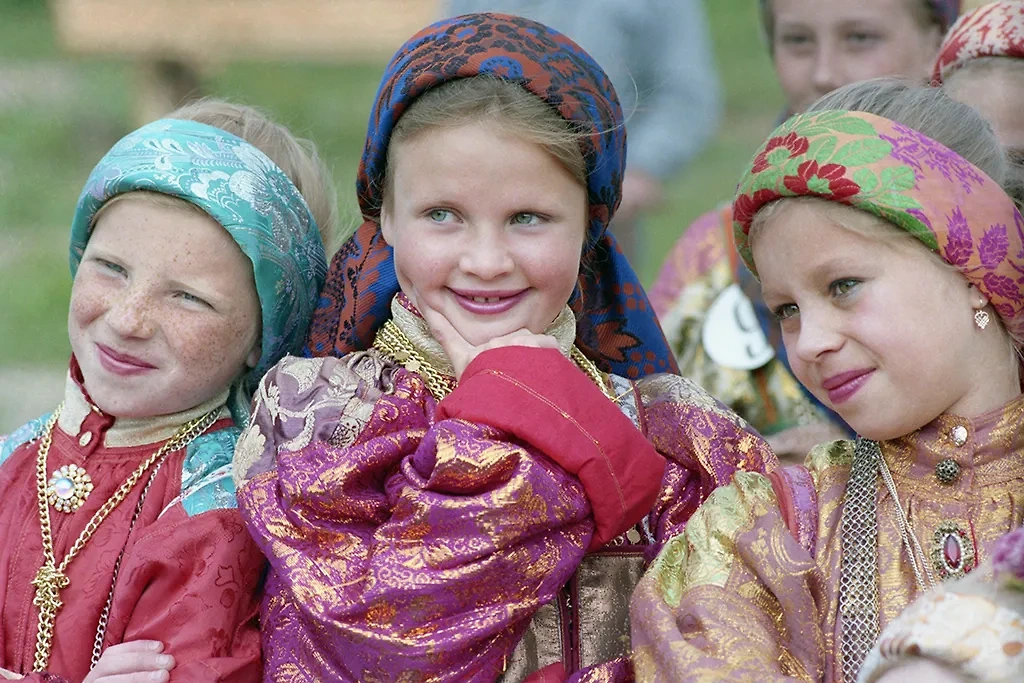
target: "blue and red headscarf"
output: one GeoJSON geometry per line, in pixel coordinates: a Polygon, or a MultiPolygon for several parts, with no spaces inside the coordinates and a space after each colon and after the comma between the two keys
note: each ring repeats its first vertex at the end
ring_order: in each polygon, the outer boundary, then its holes
{"type": "Polygon", "coordinates": [[[429,89],[451,80],[486,74],[516,83],[552,106],[564,118],[593,133],[580,140],[587,166],[590,222],[579,282],[570,304],[577,317],[577,346],[605,370],[633,378],[656,372],[677,370],[676,364],[641,284],[607,229],[620,200],[626,153],[625,127],[619,102],[607,74],[584,50],[563,35],[539,23],[514,16],[480,13],[443,20],[422,30],[403,45],[387,66],[370,118],[366,142],[357,180],[357,196],[365,221],[334,257],[307,340],[306,355],[342,355],[371,346],[378,328],[390,317],[390,302],[399,289],[391,250],[381,235],[379,220],[388,145],[396,122],[413,101],[429,89]]]}

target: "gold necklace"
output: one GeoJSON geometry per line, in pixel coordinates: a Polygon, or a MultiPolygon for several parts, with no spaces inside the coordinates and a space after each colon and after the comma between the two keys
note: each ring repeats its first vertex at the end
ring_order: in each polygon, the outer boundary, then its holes
{"type": "Polygon", "coordinates": [[[54,554],[47,491],[47,457],[52,441],[52,434],[63,407],[63,402],[55,411],[44,427],[37,456],[37,496],[42,537],[43,562],[31,584],[35,586],[33,604],[40,609],[33,671],[40,672],[46,669],[51,652],[55,619],[63,604],[59,593],[71,583],[66,574],[67,567],[91,538],[99,526],[124,499],[149,468],[168,453],[183,448],[204,432],[215,422],[220,411],[219,407],[185,424],[161,447],[134,471],[96,512],[58,566],[54,554]]]}
{"type": "MultiPolygon", "coordinates": [[[[393,320],[389,320],[378,330],[373,346],[390,359],[422,377],[430,393],[439,401],[448,395],[457,385],[456,378],[436,368],[420,351],[412,341],[393,320]]],[[[608,398],[615,400],[614,394],[609,387],[606,375],[574,345],[570,350],[570,358],[580,370],[584,372],[608,398]]]]}

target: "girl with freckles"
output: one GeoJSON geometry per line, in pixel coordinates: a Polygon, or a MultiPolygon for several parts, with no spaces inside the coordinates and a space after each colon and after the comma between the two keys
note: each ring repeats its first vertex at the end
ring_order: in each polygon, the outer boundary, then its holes
{"type": "Polygon", "coordinates": [[[332,185],[314,151],[252,108],[205,100],[183,108],[124,137],[102,158],[86,182],[72,221],[70,257],[73,281],[68,326],[72,353],[64,400],[55,410],[0,440],[0,678],[53,682],[258,681],[261,675],[257,590],[264,563],[238,514],[231,460],[257,379],[286,353],[299,351],[327,266],[319,227],[329,234],[333,220],[332,185]]]}
{"type": "Polygon", "coordinates": [[[886,80],[847,85],[783,124],[758,152],[742,177],[734,207],[736,240],[740,257],[760,279],[765,300],[778,319],[795,374],[804,386],[857,431],[857,438],[815,446],[802,465],[786,466],[770,476],[741,472],[695,513],[683,534],[668,542],[635,592],[631,608],[637,679],[653,681],[857,681],[863,660],[882,630],[922,593],[945,580],[966,575],[988,556],[995,541],[1024,520],[1024,402],[1019,351],[1024,330],[1024,221],[1019,210],[1020,186],[998,141],[979,114],[940,91],[886,80]]]}
{"type": "Polygon", "coordinates": [[[766,444],[743,422],[679,376],[648,373],[671,368],[671,358],[642,289],[606,231],[619,200],[626,146],[621,109],[605,74],[579,46],[541,24],[507,15],[472,14],[436,23],[408,40],[387,67],[371,117],[357,188],[366,221],[334,258],[306,350],[328,358],[286,359],[266,376],[255,399],[253,419],[235,454],[240,504],[248,527],[271,563],[262,615],[267,680],[430,681],[630,680],[628,599],[648,557],[681,528],[699,502],[740,468],[762,471],[776,464],[766,444]]]}

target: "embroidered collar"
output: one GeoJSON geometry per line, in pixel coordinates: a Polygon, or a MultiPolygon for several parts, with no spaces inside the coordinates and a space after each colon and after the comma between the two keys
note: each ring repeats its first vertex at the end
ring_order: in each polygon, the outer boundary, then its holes
{"type": "Polygon", "coordinates": [[[91,400],[84,386],[82,376],[76,359],[72,357],[66,382],[63,409],[58,422],[58,427],[69,436],[87,440],[83,447],[101,434],[104,447],[129,447],[160,442],[170,438],[182,424],[201,416],[220,405],[222,408],[218,420],[231,416],[225,405],[229,393],[227,388],[211,400],[188,410],[173,414],[144,418],[119,418],[104,413],[91,400]],[[87,431],[93,436],[85,437],[87,431]]]}

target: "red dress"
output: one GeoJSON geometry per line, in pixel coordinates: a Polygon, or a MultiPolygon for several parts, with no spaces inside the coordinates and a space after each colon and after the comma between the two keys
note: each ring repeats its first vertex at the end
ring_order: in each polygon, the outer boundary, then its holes
{"type": "MultiPolygon", "coordinates": [[[[48,672],[28,679],[80,681],[87,675],[101,612],[111,593],[115,561],[123,553],[103,647],[138,639],[161,640],[176,662],[171,681],[258,681],[261,677],[257,590],[264,559],[248,535],[237,511],[230,463],[238,433],[225,407],[213,427],[186,447],[168,454],[153,479],[134,527],[128,532],[147,478],[143,477],[97,530],[65,571],[71,583],[59,595],[65,606],[57,613],[48,672]]],[[[58,566],[95,512],[130,474],[185,422],[223,404],[224,397],[179,415],[137,420],[111,418],[90,405],[77,382],[69,378],[64,410],[54,431],[46,469],[48,476],[60,466],[73,463],[86,469],[95,487],[80,509],[68,514],[49,507],[54,553],[58,566]]],[[[33,667],[39,612],[33,604],[34,588],[31,583],[42,562],[42,542],[37,497],[36,473],[39,439],[45,420],[36,420],[0,441],[0,629],[0,667],[26,675],[33,667]]]]}

